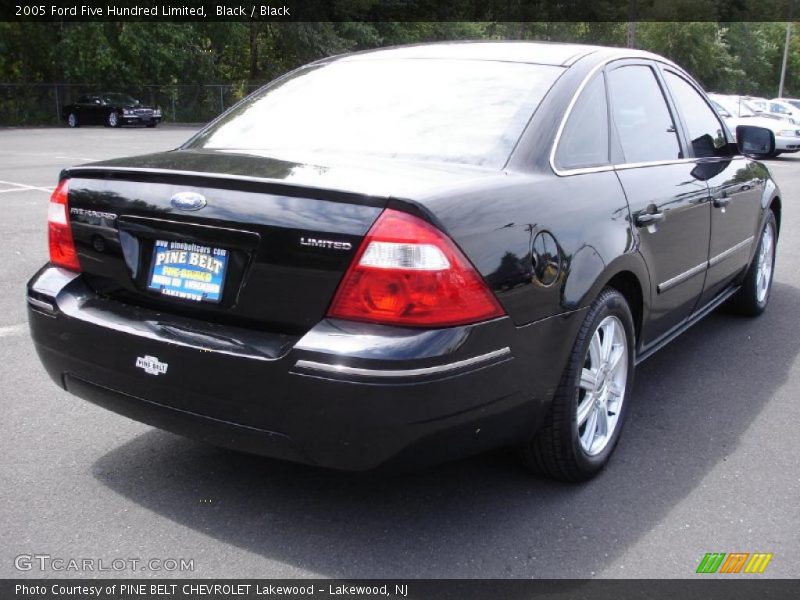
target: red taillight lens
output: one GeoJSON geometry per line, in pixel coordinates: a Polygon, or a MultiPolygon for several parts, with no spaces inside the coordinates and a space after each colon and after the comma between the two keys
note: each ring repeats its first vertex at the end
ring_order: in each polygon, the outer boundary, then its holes
{"type": "Polygon", "coordinates": [[[369,231],[339,286],[328,313],[330,317],[405,326],[441,327],[467,324],[501,316],[505,313],[485,282],[463,254],[448,237],[427,222],[403,212],[387,209],[380,216],[369,231]]]}
{"type": "Polygon", "coordinates": [[[54,191],[51,197],[48,210],[48,231],[50,260],[53,265],[80,272],[80,266],[71,231],[68,210],[68,179],[63,179],[54,191]]]}

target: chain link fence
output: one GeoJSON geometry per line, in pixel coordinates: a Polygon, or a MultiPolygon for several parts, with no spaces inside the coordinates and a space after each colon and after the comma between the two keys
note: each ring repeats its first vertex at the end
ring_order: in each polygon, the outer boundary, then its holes
{"type": "Polygon", "coordinates": [[[89,84],[39,83],[0,83],[0,126],[45,125],[56,125],[62,123],[61,107],[76,101],[81,95],[114,92],[129,94],[144,104],[161,107],[165,122],[186,123],[206,123],[260,86],[240,83],[202,84],[136,85],[120,88],[89,84]]]}

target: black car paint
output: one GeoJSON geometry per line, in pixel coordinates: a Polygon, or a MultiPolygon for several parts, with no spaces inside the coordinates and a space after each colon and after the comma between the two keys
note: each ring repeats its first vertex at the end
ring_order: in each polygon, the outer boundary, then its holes
{"type": "Polygon", "coordinates": [[[109,114],[116,113],[119,125],[132,124],[140,124],[152,127],[161,122],[162,118],[160,114],[156,115],[157,108],[135,102],[124,102],[112,101],[103,94],[92,94],[79,98],[76,102],[62,106],[61,111],[62,118],[66,123],[72,113],[77,118],[77,125],[109,125],[109,114]],[[134,111],[130,114],[124,114],[125,109],[134,111]]]}
{"type": "MultiPolygon", "coordinates": [[[[331,467],[362,470],[393,461],[430,462],[524,441],[533,435],[552,398],[585,311],[603,288],[611,282],[629,298],[638,332],[637,359],[642,360],[734,292],[756,249],[755,243],[663,292],[657,286],[720,253],[737,237],[756,236],[771,205],[780,214],[778,191],[765,167],[745,157],[694,160],[681,123],[678,132],[686,159],[663,165],[627,166],[559,176],[548,159],[567,105],[588,75],[622,60],[675,69],[649,54],[607,49],[577,49],[566,70],[538,108],[503,171],[475,167],[379,161],[357,165],[291,163],[268,157],[189,149],[70,168],[70,207],[120,214],[104,253],[78,240],[83,276],[45,266],[29,283],[30,324],[37,350],[52,378],[71,392],[139,420],[229,447],[331,467]],[[417,330],[326,319],[326,307],[361,238],[385,206],[412,212],[436,224],[458,244],[494,290],[508,316],[480,324],[436,330],[417,330]],[[141,279],[154,235],[209,242],[212,233],[216,244],[234,249],[230,276],[222,305],[191,305],[147,293],[141,279]],[[175,191],[199,191],[209,199],[207,207],[190,215],[174,209],[168,200],[175,191]],[[133,367],[137,356],[154,355],[171,366],[167,376],[151,377],[133,367]],[[337,252],[298,245],[303,234],[350,242],[352,250],[337,252]],[[655,210],[666,214],[658,226],[637,226],[637,216],[655,210]],[[548,263],[551,277],[542,282],[535,267],[548,263]],[[302,365],[342,365],[343,372],[302,365]]],[[[83,216],[72,214],[74,228],[83,216]]]]}

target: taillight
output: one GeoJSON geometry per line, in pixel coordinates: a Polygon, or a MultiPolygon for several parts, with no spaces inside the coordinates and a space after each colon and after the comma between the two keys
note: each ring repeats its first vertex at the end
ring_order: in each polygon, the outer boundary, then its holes
{"type": "Polygon", "coordinates": [[[328,312],[330,317],[405,326],[441,327],[467,324],[502,316],[504,312],[488,286],[468,260],[449,238],[427,222],[403,212],[387,209],[378,218],[361,244],[358,251],[340,284],[328,312]]]}
{"type": "Polygon", "coordinates": [[[48,229],[50,261],[53,265],[80,272],[80,266],[71,231],[68,209],[68,179],[63,179],[56,188],[51,196],[48,211],[48,229]]]}

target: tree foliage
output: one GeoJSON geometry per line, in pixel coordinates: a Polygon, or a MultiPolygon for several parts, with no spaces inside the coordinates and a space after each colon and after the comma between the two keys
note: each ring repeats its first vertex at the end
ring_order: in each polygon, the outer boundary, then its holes
{"type": "MultiPolygon", "coordinates": [[[[94,84],[104,89],[125,89],[133,85],[223,83],[235,85],[242,93],[304,63],[334,54],[397,44],[463,39],[542,40],[625,46],[629,38],[628,22],[360,22],[355,21],[290,23],[238,22],[166,23],[131,22],[118,23],[0,23],[0,83],[31,82],[94,84]]],[[[700,22],[647,21],[635,24],[635,46],[664,55],[687,69],[709,90],[774,97],[777,93],[786,23],[719,22],[708,20],[700,22]]],[[[671,19],[684,2],[688,14],[712,17],[719,14],[719,0],[679,0],[660,4],[654,0],[638,0],[637,6],[658,18],[671,19]]],[[[785,89],[785,96],[800,96],[800,30],[795,26],[790,48],[785,89]]],[[[606,0],[597,0],[596,13],[612,12],[612,5],[606,0]]],[[[368,7],[373,0],[350,0],[368,7]]]]}

